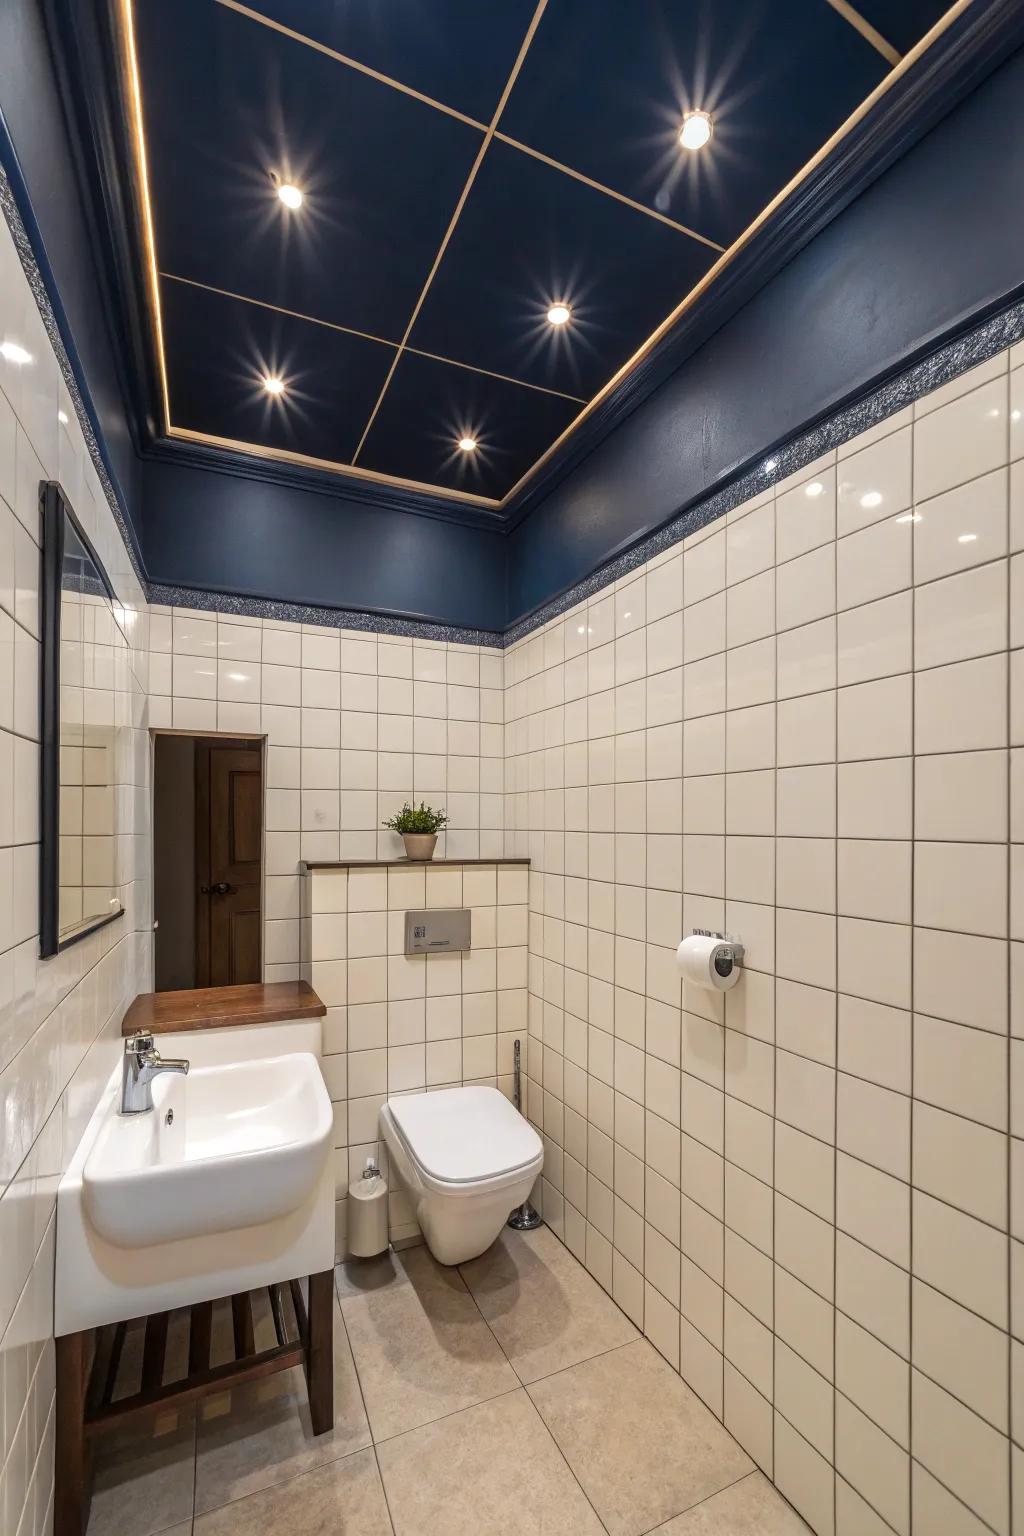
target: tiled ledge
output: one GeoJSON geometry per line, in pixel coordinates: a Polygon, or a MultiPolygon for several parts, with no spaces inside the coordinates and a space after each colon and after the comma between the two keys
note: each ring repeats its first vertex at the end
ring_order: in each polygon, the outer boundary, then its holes
{"type": "Polygon", "coordinates": [[[365,868],[416,868],[447,867],[508,866],[528,866],[531,862],[530,858],[512,857],[494,857],[490,858],[439,858],[428,860],[411,860],[407,858],[371,860],[305,861],[300,866],[302,870],[307,871],[365,868]]]}

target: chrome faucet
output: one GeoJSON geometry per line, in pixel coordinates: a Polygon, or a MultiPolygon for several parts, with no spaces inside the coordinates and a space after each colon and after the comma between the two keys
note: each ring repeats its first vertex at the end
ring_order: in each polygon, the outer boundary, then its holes
{"type": "Polygon", "coordinates": [[[125,1039],[120,1112],[125,1115],[153,1110],[152,1081],[159,1074],[169,1072],[185,1075],[189,1070],[190,1061],[183,1059],[163,1058],[155,1047],[153,1034],[139,1031],[125,1039]]]}

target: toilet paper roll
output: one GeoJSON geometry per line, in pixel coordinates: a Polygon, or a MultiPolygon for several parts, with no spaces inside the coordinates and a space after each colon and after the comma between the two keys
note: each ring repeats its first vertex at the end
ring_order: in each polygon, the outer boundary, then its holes
{"type": "Polygon", "coordinates": [[[733,944],[708,935],[692,934],[682,940],[677,949],[677,964],[685,983],[711,991],[726,991],[736,985],[740,974],[740,964],[735,958],[733,944]]]}

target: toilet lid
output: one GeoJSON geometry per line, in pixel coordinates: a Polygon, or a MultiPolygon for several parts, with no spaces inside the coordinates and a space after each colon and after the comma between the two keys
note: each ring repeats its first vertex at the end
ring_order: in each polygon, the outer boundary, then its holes
{"type": "Polygon", "coordinates": [[[501,1092],[492,1087],[478,1086],[415,1094],[388,1099],[388,1110],[416,1162],[431,1176],[447,1183],[465,1183],[488,1179],[523,1168],[535,1159],[542,1150],[540,1139],[530,1125],[501,1092]]]}

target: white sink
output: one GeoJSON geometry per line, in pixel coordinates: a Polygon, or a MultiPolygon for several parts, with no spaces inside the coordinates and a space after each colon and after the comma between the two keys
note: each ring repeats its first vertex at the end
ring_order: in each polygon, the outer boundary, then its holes
{"type": "Polygon", "coordinates": [[[288,1215],[305,1202],[322,1176],[332,1137],[332,1109],[316,1057],[305,1052],[192,1068],[187,1076],[160,1075],[153,1083],[154,1110],[122,1116],[113,1100],[82,1166],[81,1185],[85,1211],[96,1232],[112,1244],[131,1249],[249,1227],[288,1215]]]}

